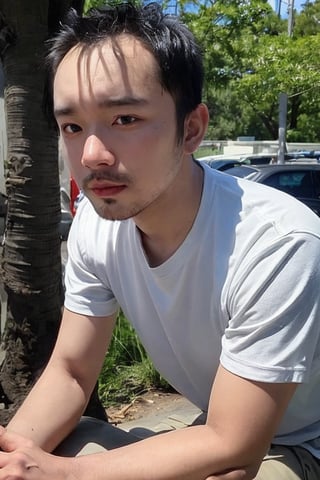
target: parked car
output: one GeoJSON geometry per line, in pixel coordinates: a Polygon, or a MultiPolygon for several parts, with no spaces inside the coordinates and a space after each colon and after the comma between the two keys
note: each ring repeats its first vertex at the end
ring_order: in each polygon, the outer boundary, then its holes
{"type": "Polygon", "coordinates": [[[201,162],[203,162],[207,164],[212,168],[222,171],[224,171],[235,166],[240,165],[242,164],[239,160],[227,159],[213,159],[209,157],[207,160],[207,158],[203,159],[197,159],[201,162]]]}
{"type": "Polygon", "coordinates": [[[268,164],[276,162],[277,158],[277,154],[275,153],[260,153],[256,154],[253,154],[241,156],[240,161],[245,164],[250,165],[259,165],[268,164]]]}
{"type": "Polygon", "coordinates": [[[241,164],[254,165],[267,164],[275,162],[277,158],[277,154],[273,153],[263,152],[265,153],[247,154],[230,154],[216,155],[201,157],[197,160],[204,161],[214,168],[217,168],[215,162],[220,161],[224,161],[230,163],[235,162],[235,164],[241,164]]]}
{"type": "Polygon", "coordinates": [[[246,166],[247,165],[236,166],[227,170],[226,173],[239,177],[246,178],[269,186],[283,191],[297,198],[308,206],[320,217],[320,164],[296,163],[293,164],[281,164],[253,166],[254,165],[246,166]]]}
{"type": "MultiPolygon", "coordinates": [[[[257,154],[252,154],[243,156],[239,159],[243,164],[253,165],[276,164],[278,160],[278,153],[259,153],[257,154]]],[[[313,152],[302,152],[298,151],[296,152],[291,152],[285,153],[284,158],[284,162],[291,162],[295,161],[300,162],[304,162],[302,163],[309,162],[318,163],[319,159],[313,152]]]]}
{"type": "MultiPolygon", "coordinates": [[[[203,161],[208,164],[213,168],[220,170],[225,170],[231,166],[239,164],[239,163],[247,165],[257,165],[276,164],[278,160],[278,154],[274,152],[259,152],[261,153],[249,154],[227,155],[229,154],[205,156],[198,158],[199,161],[203,161]]],[[[284,157],[285,162],[311,163],[320,163],[320,151],[291,151],[286,153],[284,157]]]]}
{"type": "Polygon", "coordinates": [[[288,160],[299,160],[297,161],[304,159],[310,160],[312,159],[317,162],[320,162],[320,151],[314,150],[298,150],[296,151],[291,151],[286,154],[286,158],[288,158],[288,160]]]}

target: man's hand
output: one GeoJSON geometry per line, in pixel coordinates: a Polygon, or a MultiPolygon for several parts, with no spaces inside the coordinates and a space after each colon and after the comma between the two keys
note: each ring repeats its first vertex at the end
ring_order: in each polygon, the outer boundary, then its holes
{"type": "MultiPolygon", "coordinates": [[[[102,460],[101,454],[69,458],[55,456],[44,451],[33,443],[31,440],[0,427],[0,448],[3,450],[0,453],[0,480],[74,480],[86,478],[90,478],[90,475],[100,478],[107,479],[105,468],[99,467],[97,471],[93,474],[95,467],[102,460]],[[100,458],[99,462],[96,461],[99,456],[100,458]]],[[[246,469],[239,468],[235,470],[214,475],[206,478],[206,480],[252,480],[254,474],[246,469]]],[[[124,447],[122,460],[125,464],[126,447],[124,447]]],[[[103,463],[111,459],[104,458],[103,463]]],[[[141,446],[145,443],[142,441],[141,446]]]]}
{"type": "Polygon", "coordinates": [[[0,448],[3,450],[0,453],[0,480],[66,480],[72,478],[71,473],[72,459],[68,458],[57,457],[46,452],[38,447],[30,440],[14,433],[6,431],[7,430],[0,426],[0,448]]]}

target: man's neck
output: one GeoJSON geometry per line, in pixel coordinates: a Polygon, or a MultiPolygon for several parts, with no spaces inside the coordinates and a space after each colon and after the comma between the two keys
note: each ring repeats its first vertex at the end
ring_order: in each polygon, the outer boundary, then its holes
{"type": "Polygon", "coordinates": [[[202,194],[204,173],[202,168],[193,161],[189,175],[187,175],[183,182],[179,182],[175,189],[174,195],[163,198],[160,203],[156,205],[146,213],[146,216],[135,218],[135,222],[140,232],[142,244],[150,267],[155,267],[160,265],[172,256],[184,241],[193,225],[199,209],[202,194]]]}

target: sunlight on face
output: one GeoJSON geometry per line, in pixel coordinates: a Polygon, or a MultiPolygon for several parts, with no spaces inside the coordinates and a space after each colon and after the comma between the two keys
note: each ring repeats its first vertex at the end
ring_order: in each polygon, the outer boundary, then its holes
{"type": "Polygon", "coordinates": [[[183,153],[182,147],[177,147],[175,104],[171,96],[161,87],[158,76],[158,67],[153,56],[138,40],[128,35],[122,35],[113,40],[107,40],[88,49],[75,48],[68,53],[59,66],[54,80],[54,102],[56,118],[61,132],[61,139],[73,175],[94,206],[98,214],[107,219],[123,219],[139,215],[170,192],[182,165],[183,153]]]}

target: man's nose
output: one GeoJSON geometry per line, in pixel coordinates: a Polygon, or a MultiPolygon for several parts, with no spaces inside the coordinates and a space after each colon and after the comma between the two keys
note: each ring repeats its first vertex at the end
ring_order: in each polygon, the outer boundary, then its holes
{"type": "Polygon", "coordinates": [[[101,137],[95,134],[91,134],[86,140],[83,148],[82,159],[81,161],[83,166],[91,169],[95,169],[100,167],[104,165],[107,166],[112,166],[115,162],[115,156],[102,139],[101,137]]]}

